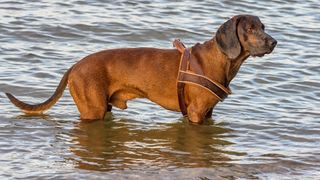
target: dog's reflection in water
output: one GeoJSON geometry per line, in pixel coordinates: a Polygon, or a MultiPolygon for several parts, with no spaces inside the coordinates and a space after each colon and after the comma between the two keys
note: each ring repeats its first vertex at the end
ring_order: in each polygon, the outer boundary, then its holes
{"type": "Polygon", "coordinates": [[[221,124],[216,124],[196,126],[188,123],[187,120],[178,120],[174,123],[166,124],[153,124],[149,126],[144,123],[128,119],[115,119],[111,121],[97,121],[89,123],[79,122],[72,133],[73,145],[70,150],[76,156],[73,160],[78,168],[83,169],[103,171],[126,169],[141,169],[145,167],[159,168],[164,167],[209,167],[214,165],[226,163],[231,160],[229,154],[235,154],[235,152],[226,151],[226,147],[232,143],[228,141],[224,137],[233,131],[225,127],[221,124]]]}

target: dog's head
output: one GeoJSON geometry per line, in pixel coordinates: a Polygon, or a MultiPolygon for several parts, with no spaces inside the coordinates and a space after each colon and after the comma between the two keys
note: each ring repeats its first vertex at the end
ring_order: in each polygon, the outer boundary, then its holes
{"type": "Polygon", "coordinates": [[[227,55],[229,59],[234,59],[238,57],[242,51],[246,51],[252,56],[258,56],[260,57],[264,55],[272,52],[278,42],[268,34],[264,32],[264,26],[260,20],[257,16],[245,15],[239,15],[232,18],[223,24],[218,30],[216,34],[216,40],[219,48],[223,53],[227,55]]]}

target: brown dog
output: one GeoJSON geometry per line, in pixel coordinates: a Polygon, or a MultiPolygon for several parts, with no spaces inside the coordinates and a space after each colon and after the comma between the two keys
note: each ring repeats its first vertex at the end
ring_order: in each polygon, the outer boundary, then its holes
{"type": "MultiPolygon", "coordinates": [[[[6,93],[11,102],[26,113],[35,114],[41,113],[54,105],[61,96],[66,86],[69,85],[70,92],[79,110],[81,119],[88,120],[103,119],[106,112],[111,110],[112,106],[122,109],[127,109],[127,101],[136,98],[147,98],[165,108],[174,111],[180,111],[178,100],[176,83],[181,53],[175,49],[135,48],[125,48],[123,49],[114,49],[97,52],[86,57],[71,67],[64,75],[58,87],[53,95],[46,101],[42,103],[34,105],[27,104],[20,101],[10,94],[6,93]]],[[[277,43],[277,41],[264,32],[264,26],[256,16],[244,15],[240,15],[232,18],[223,24],[218,30],[215,37],[201,44],[197,44],[192,47],[192,54],[200,64],[205,76],[227,87],[238,71],[242,63],[250,56],[261,56],[272,52],[277,43]]],[[[213,107],[218,103],[219,99],[206,90],[200,87],[187,84],[184,90],[188,116],[190,121],[196,123],[200,123],[206,118],[211,117],[213,107]]]]}

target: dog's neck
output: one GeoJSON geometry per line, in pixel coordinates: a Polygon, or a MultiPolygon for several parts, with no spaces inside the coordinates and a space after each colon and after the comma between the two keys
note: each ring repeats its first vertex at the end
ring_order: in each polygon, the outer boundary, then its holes
{"type": "Polygon", "coordinates": [[[213,39],[207,41],[202,44],[198,43],[192,47],[192,54],[196,57],[204,72],[205,76],[224,85],[227,88],[234,77],[235,77],[239,70],[242,64],[249,56],[249,52],[242,51],[239,56],[235,59],[231,60],[223,53],[220,50],[214,37],[213,39]]]}

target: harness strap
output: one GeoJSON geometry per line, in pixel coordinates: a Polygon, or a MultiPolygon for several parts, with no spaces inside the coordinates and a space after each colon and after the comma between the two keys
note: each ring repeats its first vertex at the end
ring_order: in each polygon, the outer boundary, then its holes
{"type": "Polygon", "coordinates": [[[179,72],[182,71],[186,71],[188,68],[188,60],[190,57],[190,52],[188,49],[184,49],[184,50],[181,57],[179,69],[177,80],[177,92],[178,96],[179,104],[180,109],[183,115],[183,116],[187,116],[187,107],[185,101],[185,95],[184,91],[185,83],[178,82],[180,81],[178,80],[183,79],[183,74],[179,72]]]}
{"type": "Polygon", "coordinates": [[[230,90],[219,83],[212,80],[205,76],[203,71],[201,67],[196,58],[192,57],[191,50],[185,47],[183,43],[178,39],[174,40],[173,45],[178,49],[180,53],[182,53],[180,61],[179,70],[177,80],[177,90],[180,110],[184,116],[187,116],[187,106],[185,102],[185,95],[184,90],[185,84],[190,84],[202,87],[210,92],[215,96],[221,101],[223,101],[231,92],[230,90]],[[194,72],[190,72],[190,65],[191,67],[194,72]]]}

